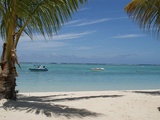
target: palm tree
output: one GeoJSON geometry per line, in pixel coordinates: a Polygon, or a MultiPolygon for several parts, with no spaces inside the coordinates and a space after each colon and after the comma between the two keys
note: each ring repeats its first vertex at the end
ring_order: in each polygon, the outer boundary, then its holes
{"type": "Polygon", "coordinates": [[[125,10],[132,20],[137,22],[139,24],[140,28],[141,28],[146,32],[150,32],[156,37],[160,36],[159,35],[160,27],[160,0],[132,0],[125,8],[125,10]]]}
{"type": "Polygon", "coordinates": [[[0,33],[3,40],[4,41],[2,54],[0,66],[0,92],[2,97],[6,99],[10,99],[15,100],[17,99],[16,93],[18,92],[15,90],[17,73],[15,65],[16,63],[19,65],[16,53],[16,48],[20,39],[21,35],[24,34],[28,35],[33,40],[33,36],[38,33],[43,35],[45,37],[46,35],[50,37],[60,29],[62,25],[70,19],[73,13],[77,11],[79,9],[80,5],[83,5],[89,1],[87,0],[1,0],[0,3],[0,21],[1,19],[0,28],[0,33]]]}

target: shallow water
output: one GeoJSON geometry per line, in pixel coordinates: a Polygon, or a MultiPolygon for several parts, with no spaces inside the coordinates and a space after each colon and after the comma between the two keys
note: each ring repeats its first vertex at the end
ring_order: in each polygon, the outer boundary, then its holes
{"type": "Polygon", "coordinates": [[[33,64],[23,64],[25,63],[21,64],[22,69],[17,68],[19,75],[17,79],[17,89],[21,92],[44,92],[65,91],[88,91],[115,90],[130,90],[151,89],[159,89],[160,87],[160,66],[158,65],[108,65],[102,64],[104,65],[92,64],[42,64],[47,67],[49,71],[45,72],[32,72],[28,70],[28,68],[33,66],[33,64]],[[105,71],[101,71],[97,72],[91,71],[91,68],[97,68],[95,67],[100,67],[105,68],[105,71]]]}

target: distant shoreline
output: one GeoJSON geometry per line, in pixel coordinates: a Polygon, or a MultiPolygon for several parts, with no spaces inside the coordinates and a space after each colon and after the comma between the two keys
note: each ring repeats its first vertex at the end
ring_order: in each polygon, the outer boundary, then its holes
{"type": "Polygon", "coordinates": [[[106,63],[69,63],[61,62],[63,63],[51,62],[20,62],[20,64],[78,64],[82,65],[80,64],[86,65],[84,64],[89,65],[118,65],[116,66],[121,65],[127,65],[140,66],[144,66],[142,65],[146,66],[150,66],[155,65],[156,66],[160,66],[160,64],[120,64],[106,63]]]}

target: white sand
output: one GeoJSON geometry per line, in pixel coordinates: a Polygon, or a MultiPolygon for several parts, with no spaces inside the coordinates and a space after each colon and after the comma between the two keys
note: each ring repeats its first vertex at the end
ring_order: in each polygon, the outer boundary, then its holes
{"type": "Polygon", "coordinates": [[[160,94],[158,95],[145,94],[139,93],[135,93],[131,91],[99,91],[95,92],[64,92],[30,93],[24,93],[19,95],[19,101],[12,101],[0,100],[0,120],[160,120],[160,112],[157,107],[160,107],[160,94]]]}

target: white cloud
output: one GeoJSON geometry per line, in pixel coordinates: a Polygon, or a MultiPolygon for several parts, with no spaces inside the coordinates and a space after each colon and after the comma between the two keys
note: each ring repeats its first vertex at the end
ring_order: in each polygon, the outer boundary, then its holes
{"type": "Polygon", "coordinates": [[[66,25],[70,25],[78,23],[83,21],[83,19],[79,19],[81,20],[74,20],[67,23],[64,24],[66,25]]]}
{"type": "MultiPolygon", "coordinates": [[[[92,31],[88,31],[76,33],[67,33],[63,34],[53,35],[53,37],[51,39],[54,40],[67,40],[79,38],[83,37],[87,35],[92,34],[96,32],[96,30],[92,31]]],[[[34,35],[34,40],[32,41],[44,41],[44,37],[41,35],[36,35],[35,37],[34,35]]],[[[27,36],[21,36],[21,40],[19,41],[31,41],[31,39],[27,36]]],[[[50,40],[50,38],[49,39],[46,35],[46,39],[49,40],[50,40]]]]}
{"type": "Polygon", "coordinates": [[[129,34],[125,35],[120,35],[112,37],[113,38],[117,39],[121,38],[128,39],[126,38],[131,38],[144,37],[146,35],[140,34],[129,34]]]}
{"type": "Polygon", "coordinates": [[[92,49],[92,47],[82,46],[75,49],[82,50],[88,50],[92,49]]]}
{"type": "MultiPolygon", "coordinates": [[[[43,36],[42,35],[38,35],[34,37],[37,39],[31,40],[30,39],[28,36],[22,36],[20,41],[19,42],[18,49],[22,50],[26,50],[30,51],[35,50],[40,50],[44,49],[44,50],[49,48],[62,47],[67,45],[69,44],[61,40],[69,40],[74,39],[81,38],[85,36],[93,33],[97,31],[85,31],[87,32],[73,33],[68,33],[64,34],[56,35],[53,36],[52,40],[49,40],[45,41],[43,36]]],[[[80,48],[83,49],[90,49],[86,47],[82,47],[84,48],[80,48]]]]}
{"type": "Polygon", "coordinates": [[[68,45],[67,44],[63,42],[47,41],[49,42],[41,41],[35,41],[31,42],[27,42],[23,43],[25,42],[20,42],[18,46],[18,50],[25,51],[29,51],[27,52],[37,50],[43,51],[50,50],[50,48],[61,47],[68,45]]]}
{"type": "Polygon", "coordinates": [[[101,19],[92,21],[83,22],[79,24],[73,26],[84,26],[94,24],[100,23],[110,20],[109,18],[103,18],[105,19],[101,19]]]}
{"type": "Polygon", "coordinates": [[[85,31],[87,32],[75,33],[70,33],[58,35],[53,36],[53,40],[68,40],[78,38],[80,38],[86,35],[87,35],[97,32],[95,31],[85,31]]]}
{"type": "Polygon", "coordinates": [[[79,11],[89,10],[91,8],[85,8],[87,7],[79,9],[79,11]]]}
{"type": "Polygon", "coordinates": [[[76,20],[76,23],[81,22],[81,23],[80,23],[76,25],[73,26],[83,26],[95,24],[104,22],[113,20],[126,19],[129,17],[120,17],[118,18],[107,18],[99,19],[91,21],[86,21],[82,22],[81,21],[83,20],[78,20],[80,21],[76,20]]]}

